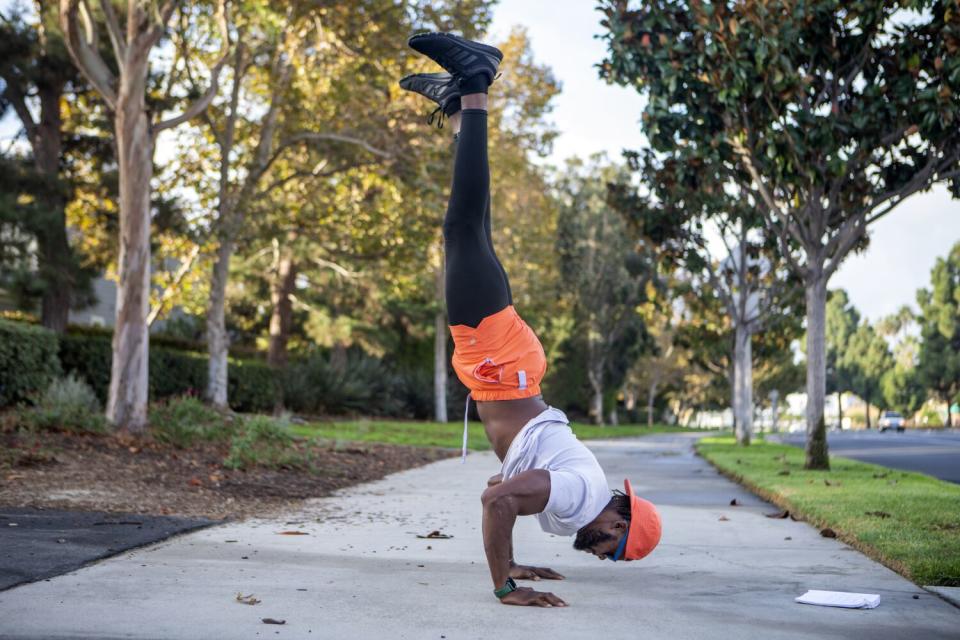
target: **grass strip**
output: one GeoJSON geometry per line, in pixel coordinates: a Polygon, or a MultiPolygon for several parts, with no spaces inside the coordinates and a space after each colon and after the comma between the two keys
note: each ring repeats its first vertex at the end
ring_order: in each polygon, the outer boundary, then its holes
{"type": "MultiPolygon", "coordinates": [[[[452,422],[448,423],[393,421],[374,421],[360,420],[313,423],[292,426],[290,430],[296,435],[335,441],[354,442],[371,442],[426,447],[461,448],[463,423],[452,422]]],[[[581,439],[600,439],[634,437],[659,433],[684,432],[692,430],[677,426],[657,425],[651,427],[638,425],[600,426],[572,423],[573,432],[581,439]]],[[[472,450],[488,450],[490,446],[481,423],[470,423],[468,448],[472,450]]]]}
{"type": "Polygon", "coordinates": [[[738,447],[732,437],[702,438],[696,446],[699,453],[722,472],[771,502],[818,527],[833,529],[841,540],[920,585],[960,586],[960,486],[917,473],[901,471],[831,455],[831,471],[809,471],[803,469],[804,451],[797,447],[759,441],[748,447],[738,447]]]}

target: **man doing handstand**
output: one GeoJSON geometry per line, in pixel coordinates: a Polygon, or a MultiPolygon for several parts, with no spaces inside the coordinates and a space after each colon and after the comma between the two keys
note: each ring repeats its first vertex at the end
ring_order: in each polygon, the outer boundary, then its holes
{"type": "Polygon", "coordinates": [[[554,570],[515,564],[512,551],[512,530],[518,515],[536,515],[543,531],[560,535],[576,535],[574,548],[615,560],[636,560],[649,554],[660,540],[660,517],[652,504],[634,495],[628,479],[623,492],[611,491],[595,456],[574,436],[564,413],[544,403],[539,388],[546,370],[545,354],[537,337],[515,310],[507,276],[495,253],[491,237],[490,182],[487,149],[487,90],[495,78],[503,56],[499,49],[442,32],[411,36],[408,44],[446,69],[447,73],[417,74],[401,79],[400,86],[432,99],[453,126],[456,148],[452,189],[444,223],[446,295],[449,322],[455,345],[453,365],[459,379],[469,388],[491,445],[502,464],[502,472],[491,479],[482,495],[484,546],[496,596],[506,605],[567,606],[554,594],[516,586],[515,579],[563,579],[554,570]]]}

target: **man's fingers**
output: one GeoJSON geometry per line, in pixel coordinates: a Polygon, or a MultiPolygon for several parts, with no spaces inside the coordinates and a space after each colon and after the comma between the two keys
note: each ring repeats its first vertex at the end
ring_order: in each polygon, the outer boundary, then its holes
{"type": "Polygon", "coordinates": [[[566,578],[557,572],[551,569],[547,568],[542,568],[536,570],[539,577],[548,579],[552,579],[561,580],[566,578]]]}
{"type": "Polygon", "coordinates": [[[547,594],[549,602],[554,606],[558,606],[562,607],[567,606],[565,602],[560,598],[552,594],[547,594]]]}

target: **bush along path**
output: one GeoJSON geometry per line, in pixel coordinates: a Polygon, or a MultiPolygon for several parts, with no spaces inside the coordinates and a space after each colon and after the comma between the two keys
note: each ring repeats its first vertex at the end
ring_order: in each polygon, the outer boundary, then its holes
{"type": "Polygon", "coordinates": [[[838,538],[920,585],[960,587],[960,486],[916,473],[903,472],[839,457],[831,457],[831,471],[810,471],[803,469],[804,453],[800,448],[760,441],[748,447],[738,447],[732,438],[704,438],[697,443],[697,451],[723,473],[741,483],[794,516],[821,528],[821,535],[838,538]]]}

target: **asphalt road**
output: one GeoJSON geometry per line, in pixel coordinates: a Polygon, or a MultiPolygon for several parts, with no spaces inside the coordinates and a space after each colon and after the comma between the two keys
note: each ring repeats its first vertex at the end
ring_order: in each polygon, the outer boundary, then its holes
{"type": "MultiPolygon", "coordinates": [[[[831,453],[858,460],[898,469],[924,473],[948,481],[960,484],[960,430],[943,431],[909,430],[901,433],[890,431],[880,433],[875,430],[863,431],[828,432],[828,442],[831,453]]],[[[789,434],[781,437],[785,443],[801,446],[805,443],[803,434],[789,434]]]]}
{"type": "Polygon", "coordinates": [[[211,525],[213,521],[202,519],[93,512],[42,510],[27,508],[0,508],[0,591],[22,583],[38,580],[72,571],[89,563],[141,546],[159,541],[180,533],[211,525]]]}

